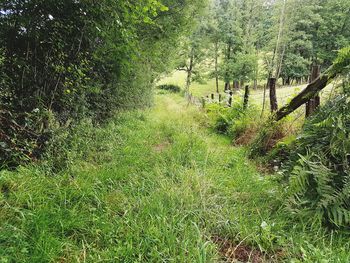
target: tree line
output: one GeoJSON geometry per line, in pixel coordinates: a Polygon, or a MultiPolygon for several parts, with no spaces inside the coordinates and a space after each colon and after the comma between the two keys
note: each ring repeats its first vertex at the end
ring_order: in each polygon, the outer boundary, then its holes
{"type": "MultiPolygon", "coordinates": [[[[346,0],[325,1],[321,0],[277,0],[273,1],[259,0],[212,0],[206,13],[200,20],[197,30],[189,37],[184,49],[178,68],[187,72],[187,90],[191,82],[205,78],[216,78],[216,92],[223,88],[227,90],[240,88],[248,85],[255,88],[259,86],[270,89],[273,94],[277,80],[286,85],[299,84],[309,82],[317,78],[320,73],[326,71],[332,64],[339,50],[347,46],[350,41],[350,2],[346,0]],[[223,87],[219,87],[219,79],[225,83],[223,87]],[[316,76],[312,77],[312,69],[317,70],[316,76]]],[[[272,93],[271,104],[271,110],[276,111],[278,107],[276,98],[272,93]]]]}

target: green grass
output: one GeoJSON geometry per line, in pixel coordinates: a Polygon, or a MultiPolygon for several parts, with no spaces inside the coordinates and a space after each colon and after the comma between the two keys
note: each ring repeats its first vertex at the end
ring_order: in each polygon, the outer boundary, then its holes
{"type": "MultiPolygon", "coordinates": [[[[205,83],[201,83],[193,82],[190,88],[190,92],[195,96],[199,98],[209,96],[209,98],[212,93],[216,94],[216,86],[215,79],[208,79],[205,83]]],[[[300,85],[296,86],[285,86],[277,88],[277,97],[279,105],[282,106],[288,102],[292,98],[300,92],[307,85],[300,85]]],[[[163,78],[160,82],[160,84],[174,84],[184,88],[186,77],[186,73],[182,71],[176,71],[163,78]]],[[[253,103],[258,105],[262,105],[263,101],[263,90],[261,89],[256,90],[252,89],[251,92],[251,99],[253,103]]],[[[328,99],[332,94],[333,85],[329,85],[322,93],[321,95],[324,99],[328,99]]],[[[219,84],[220,92],[224,93],[224,82],[220,79],[219,84]]],[[[244,90],[242,89],[234,96],[239,96],[243,98],[244,94],[244,90]]],[[[269,108],[269,94],[267,90],[266,99],[266,107],[269,108]]],[[[261,80],[259,84],[260,86],[264,86],[267,82],[265,80],[261,80]]]]}
{"type": "Polygon", "coordinates": [[[286,193],[276,176],[262,176],[247,158],[245,149],[232,147],[229,138],[213,134],[207,126],[207,116],[197,108],[189,106],[179,95],[169,95],[156,96],[156,106],[148,111],[123,113],[106,127],[97,128],[92,134],[86,126],[81,132],[86,134],[84,139],[75,138],[75,148],[97,145],[72,158],[69,168],[56,175],[48,173],[48,163],[24,167],[14,172],[0,171],[0,262],[199,262],[220,262],[219,248],[210,238],[217,236],[229,239],[235,244],[246,244],[268,253],[268,261],[305,262],[350,262],[348,237],[344,233],[330,232],[318,227],[308,228],[300,221],[289,214],[284,208],[286,193]]]}

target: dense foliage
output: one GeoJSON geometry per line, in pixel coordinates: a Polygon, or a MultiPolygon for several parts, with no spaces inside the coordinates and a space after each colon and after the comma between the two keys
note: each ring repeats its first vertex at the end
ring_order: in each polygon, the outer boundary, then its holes
{"type": "Polygon", "coordinates": [[[304,216],[308,217],[312,215],[309,220],[319,219],[325,222],[333,223],[338,226],[349,226],[350,222],[350,173],[349,175],[350,133],[350,100],[348,92],[347,94],[338,96],[335,100],[331,101],[313,118],[306,124],[301,134],[295,142],[295,148],[291,157],[291,188],[290,190],[294,197],[291,201],[291,208],[296,212],[303,212],[304,216]],[[314,217],[315,211],[319,217],[314,217]]]}
{"type": "Polygon", "coordinates": [[[278,0],[274,1],[256,0],[212,0],[208,11],[205,17],[201,19],[198,31],[202,34],[194,34],[184,47],[191,52],[187,52],[187,64],[192,64],[196,73],[186,77],[196,80],[196,76],[210,72],[209,77],[222,80],[225,84],[225,89],[231,88],[241,88],[246,84],[256,87],[264,85],[268,77],[280,78],[283,84],[289,84],[305,82],[309,79],[311,65],[315,64],[320,65],[323,72],[333,63],[338,50],[348,45],[350,38],[350,17],[349,13],[350,7],[349,1],[345,0],[328,1],[318,0],[278,0]],[[197,60],[192,63],[195,56],[197,60]]]}
{"type": "Polygon", "coordinates": [[[17,159],[10,156],[21,156],[25,158],[32,158],[32,152],[41,147],[42,143],[50,138],[49,134],[57,124],[69,127],[73,123],[87,116],[93,118],[95,123],[100,122],[114,114],[117,109],[150,105],[153,84],[161,72],[168,69],[177,50],[175,43],[191,28],[195,13],[199,14],[206,1],[180,1],[169,0],[161,2],[152,0],[121,1],[117,0],[87,1],[57,0],[19,1],[5,0],[0,2],[0,72],[1,82],[0,99],[1,118],[7,120],[1,122],[0,133],[2,143],[0,147],[2,164],[5,161],[17,163],[17,159]]]}

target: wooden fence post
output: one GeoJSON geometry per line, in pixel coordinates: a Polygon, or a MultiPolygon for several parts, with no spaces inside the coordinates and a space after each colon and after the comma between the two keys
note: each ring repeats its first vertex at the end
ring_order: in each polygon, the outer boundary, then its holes
{"type": "Polygon", "coordinates": [[[245,88],[244,101],[243,105],[243,109],[246,109],[248,107],[249,97],[250,90],[249,89],[249,85],[246,85],[245,88]]]}
{"type": "Polygon", "coordinates": [[[231,90],[229,94],[230,94],[228,105],[229,103],[229,107],[232,107],[232,101],[233,97],[232,99],[233,95],[233,93],[231,90]]]}
{"type": "MultiPolygon", "coordinates": [[[[318,93],[314,98],[310,99],[306,104],[306,117],[308,117],[313,114],[313,113],[320,105],[320,97],[318,93]]],[[[312,67],[310,78],[310,83],[311,83],[317,79],[320,75],[320,66],[314,64],[312,67]]]]}

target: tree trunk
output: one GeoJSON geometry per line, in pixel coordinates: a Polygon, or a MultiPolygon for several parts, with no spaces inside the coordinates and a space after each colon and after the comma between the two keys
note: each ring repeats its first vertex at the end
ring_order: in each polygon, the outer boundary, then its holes
{"type": "Polygon", "coordinates": [[[244,100],[243,109],[247,109],[249,101],[249,95],[250,91],[249,89],[249,85],[246,85],[245,88],[244,100]]]}
{"type": "Polygon", "coordinates": [[[274,49],[273,56],[271,62],[271,68],[269,74],[269,76],[276,76],[276,78],[278,78],[279,72],[279,66],[277,61],[276,63],[276,59],[278,59],[278,55],[280,48],[281,40],[284,32],[284,28],[285,18],[286,0],[283,0],[283,5],[280,18],[279,25],[279,29],[276,42],[276,45],[274,49]],[[277,68],[274,67],[277,66],[277,68]]]}
{"type": "Polygon", "coordinates": [[[244,85],[244,81],[242,80],[241,79],[239,88],[243,87],[244,85]]]}
{"type": "Polygon", "coordinates": [[[188,70],[187,73],[186,86],[185,91],[188,95],[189,92],[189,90],[191,83],[192,75],[192,71],[188,70]]]}
{"type": "Polygon", "coordinates": [[[218,42],[215,42],[215,72],[216,88],[216,92],[219,93],[219,81],[218,66],[218,42]]]}
{"type": "Polygon", "coordinates": [[[190,62],[189,66],[187,70],[187,74],[186,87],[185,91],[188,95],[189,93],[189,91],[192,80],[193,64],[194,60],[193,51],[192,54],[190,58],[190,62]]]}
{"type": "Polygon", "coordinates": [[[274,112],[278,110],[277,96],[276,93],[276,78],[270,78],[268,82],[269,83],[268,87],[269,85],[270,96],[270,100],[271,112],[274,112]]]}
{"type": "MultiPolygon", "coordinates": [[[[225,87],[225,91],[230,90],[230,83],[229,76],[228,72],[225,72],[225,82],[226,80],[225,87]]],[[[227,62],[229,62],[231,58],[231,43],[228,43],[227,48],[227,52],[226,56],[227,62]]]]}
{"type": "Polygon", "coordinates": [[[268,80],[265,86],[264,84],[263,97],[263,102],[261,114],[261,117],[263,117],[265,109],[266,103],[266,93],[269,82],[268,80]]]}
{"type": "Polygon", "coordinates": [[[312,98],[319,92],[327,86],[328,81],[334,79],[336,75],[335,73],[331,75],[323,75],[318,78],[313,82],[308,85],[304,90],[291,100],[291,102],[285,106],[280,109],[276,114],[275,120],[278,121],[289,115],[289,114],[293,112],[312,98]]]}

